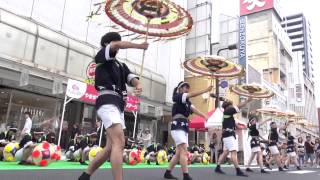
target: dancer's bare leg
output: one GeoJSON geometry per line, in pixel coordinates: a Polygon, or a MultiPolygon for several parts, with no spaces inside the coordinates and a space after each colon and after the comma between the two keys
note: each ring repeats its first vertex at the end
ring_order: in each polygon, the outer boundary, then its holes
{"type": "Polygon", "coordinates": [[[180,148],[177,147],[176,150],[176,152],[172,159],[171,159],[168,170],[172,171],[179,162],[180,158],[180,148]]]}
{"type": "Polygon", "coordinates": [[[219,157],[217,165],[221,165],[221,164],[226,158],[229,152],[228,150],[224,150],[223,152],[219,157]]]}
{"type": "Polygon", "coordinates": [[[180,158],[179,160],[182,170],[183,173],[188,173],[188,157],[187,144],[182,144],[177,147],[180,149],[180,158]]]}
{"type": "Polygon", "coordinates": [[[123,129],[121,124],[115,124],[113,125],[107,129],[108,138],[109,136],[111,143],[111,155],[110,160],[112,169],[112,173],[114,178],[114,180],[122,180],[123,178],[123,171],[122,167],[123,161],[123,154],[125,142],[123,129]]]}
{"type": "Polygon", "coordinates": [[[257,153],[255,152],[256,153],[251,153],[250,159],[249,159],[248,163],[247,168],[250,168],[251,164],[257,153]]]}

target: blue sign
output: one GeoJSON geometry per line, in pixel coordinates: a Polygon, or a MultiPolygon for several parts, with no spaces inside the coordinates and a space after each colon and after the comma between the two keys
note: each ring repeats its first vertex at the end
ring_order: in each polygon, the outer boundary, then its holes
{"type": "Polygon", "coordinates": [[[227,88],[229,85],[228,81],[223,80],[223,81],[220,82],[220,87],[223,88],[227,88]]]}
{"type": "MultiPolygon", "coordinates": [[[[247,50],[246,52],[247,44],[246,28],[247,22],[247,16],[241,16],[239,19],[239,52],[239,64],[244,68],[248,67],[247,66],[247,50]]],[[[246,82],[246,78],[243,78],[244,82],[246,82]]]]}
{"type": "Polygon", "coordinates": [[[246,16],[241,16],[239,20],[239,64],[245,68],[246,66],[247,57],[246,48],[247,44],[246,33],[246,16]]]}

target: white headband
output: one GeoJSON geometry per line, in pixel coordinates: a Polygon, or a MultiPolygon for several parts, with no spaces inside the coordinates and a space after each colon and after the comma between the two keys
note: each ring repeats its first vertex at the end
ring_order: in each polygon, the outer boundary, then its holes
{"type": "Polygon", "coordinates": [[[178,87],[178,89],[187,84],[190,85],[186,82],[181,83],[178,87]]]}

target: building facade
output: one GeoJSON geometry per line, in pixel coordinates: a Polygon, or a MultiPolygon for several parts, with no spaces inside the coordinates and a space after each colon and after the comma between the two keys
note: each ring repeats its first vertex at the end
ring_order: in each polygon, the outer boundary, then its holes
{"type": "Polygon", "coordinates": [[[315,100],[315,87],[313,79],[314,79],[314,65],[312,51],[312,36],[310,28],[310,23],[303,14],[295,14],[283,18],[282,26],[286,31],[292,41],[292,50],[295,62],[292,68],[292,73],[294,77],[290,93],[290,96],[295,98],[292,98],[290,104],[291,108],[297,112],[302,115],[308,120],[314,123],[317,123],[317,110],[315,100]]]}
{"type": "MultiPolygon", "coordinates": [[[[24,123],[23,112],[28,111],[32,113],[35,126],[47,122],[49,131],[57,129],[61,116],[62,104],[68,78],[85,81],[88,66],[98,50],[101,36],[107,32],[116,30],[111,22],[105,15],[101,15],[109,26],[102,26],[94,21],[88,21],[88,16],[96,7],[97,0],[76,3],[71,0],[56,0],[40,1],[30,0],[22,2],[18,0],[0,1],[0,38],[1,42],[0,49],[0,93],[0,109],[0,123],[7,123],[16,122],[21,130],[24,123]]],[[[185,37],[168,42],[156,42],[151,44],[146,54],[146,62],[142,82],[144,89],[141,99],[141,106],[138,118],[139,129],[151,128],[154,139],[161,142],[168,141],[168,126],[171,115],[171,93],[174,87],[184,76],[184,70],[180,66],[180,60],[185,58],[185,37]]],[[[78,101],[72,101],[66,108],[65,120],[69,126],[75,123],[80,124],[85,132],[93,128],[96,120],[96,113],[93,104],[89,104],[78,101]]],[[[133,72],[138,73],[140,68],[142,51],[136,50],[122,50],[118,56],[119,60],[125,62],[133,72]]],[[[132,136],[134,118],[132,113],[126,112],[127,135],[132,136]]],[[[186,3],[181,0],[175,2],[185,7],[186,3]]],[[[130,32],[120,32],[124,36],[130,32]]],[[[131,40],[128,36],[123,40],[131,40]]]]}
{"type": "MultiPolygon", "coordinates": [[[[212,0],[187,0],[187,9],[190,14],[193,18],[194,24],[193,28],[186,38],[186,59],[187,59],[203,55],[210,55],[210,50],[211,52],[210,46],[212,39],[212,26],[213,28],[212,19],[212,0]]],[[[206,77],[195,77],[187,72],[185,74],[185,80],[190,83],[191,87],[198,87],[190,89],[193,91],[200,88],[207,87],[210,82],[206,77]]],[[[196,143],[207,144],[208,137],[208,133],[204,132],[198,132],[191,129],[189,132],[189,143],[192,145],[196,143]]],[[[200,106],[200,109],[204,112],[208,112],[212,108],[212,104],[208,104],[207,100],[202,99],[199,97],[192,99],[192,103],[195,103],[197,107],[200,106]]],[[[182,63],[185,59],[180,62],[182,63]]]]}
{"type": "Polygon", "coordinates": [[[310,27],[310,23],[303,14],[296,14],[284,17],[282,23],[282,27],[285,29],[289,36],[292,41],[293,52],[303,52],[302,56],[303,66],[303,70],[307,77],[308,77],[313,80],[314,76],[314,70],[312,42],[312,36],[310,27]]]}
{"type": "MultiPolygon", "coordinates": [[[[299,114],[304,116],[310,122],[314,122],[316,118],[315,103],[313,95],[314,91],[314,87],[312,87],[312,81],[303,75],[303,62],[298,60],[297,56],[303,57],[303,53],[298,50],[296,40],[292,40],[283,25],[283,16],[277,0],[266,0],[261,4],[257,4],[244,0],[240,0],[240,13],[241,17],[245,17],[246,22],[247,62],[250,65],[260,72],[261,72],[263,77],[262,84],[275,92],[276,96],[269,100],[264,101],[263,106],[273,106],[278,108],[283,111],[292,110],[299,114]],[[296,86],[298,82],[306,82],[307,85],[296,86]],[[303,103],[306,102],[300,98],[304,98],[308,99],[308,105],[303,103]],[[300,99],[298,103],[296,100],[298,95],[300,99]],[[297,94],[297,89],[301,93],[297,94]],[[304,92],[309,93],[304,95],[304,92]]],[[[294,126],[291,128],[293,133],[297,132],[297,134],[302,133],[309,134],[315,136],[315,129],[311,127],[294,126]]]]}

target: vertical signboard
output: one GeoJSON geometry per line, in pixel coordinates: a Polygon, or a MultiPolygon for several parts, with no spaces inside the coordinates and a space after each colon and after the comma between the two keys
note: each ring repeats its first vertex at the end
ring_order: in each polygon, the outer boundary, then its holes
{"type": "MultiPolygon", "coordinates": [[[[247,16],[241,16],[239,19],[239,44],[238,48],[239,52],[239,64],[247,70],[247,34],[246,30],[247,24],[247,16]]],[[[247,72],[246,71],[246,76],[242,79],[240,83],[246,83],[247,76],[247,72]]]]}

